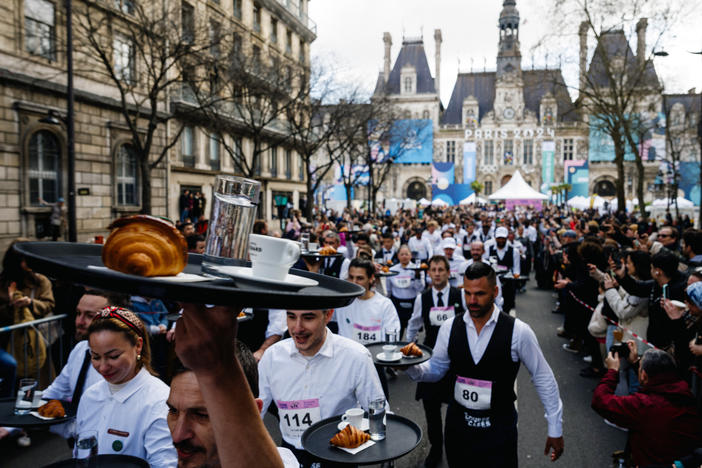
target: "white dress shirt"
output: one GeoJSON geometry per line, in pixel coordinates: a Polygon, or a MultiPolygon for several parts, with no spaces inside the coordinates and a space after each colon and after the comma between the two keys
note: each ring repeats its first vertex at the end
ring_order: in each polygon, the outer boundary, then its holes
{"type": "Polygon", "coordinates": [[[371,298],[364,300],[357,297],[350,305],[335,309],[334,318],[338,325],[338,334],[364,345],[385,340],[385,330],[396,330],[399,334],[400,326],[399,317],[392,301],[381,294],[375,293],[371,298]]]}
{"type": "Polygon", "coordinates": [[[535,243],[537,240],[537,232],[536,228],[532,225],[531,225],[526,228],[526,235],[528,238],[530,242],[535,243]]]}
{"type": "Polygon", "coordinates": [[[430,244],[433,251],[437,253],[441,252],[440,248],[440,244],[442,239],[441,236],[441,232],[439,229],[435,229],[433,233],[431,233],[426,229],[422,234],[422,238],[427,240],[430,244]]]}
{"type": "Polygon", "coordinates": [[[175,467],[177,463],[177,455],[166,420],[168,409],[166,402],[169,395],[169,387],[156,377],[151,375],[147,370],[142,368],[135,377],[113,394],[110,389],[107,381],[103,380],[93,385],[84,392],[80,402],[76,419],[76,429],[78,433],[92,429],[98,433],[98,453],[130,455],[146,460],[152,467],[175,467]]]}
{"type": "MultiPolygon", "coordinates": [[[[407,328],[407,341],[415,341],[419,330],[424,325],[422,314],[422,295],[420,292],[415,301],[412,315],[409,320],[407,328]]],[[[446,286],[440,291],[434,287],[430,288],[432,292],[433,304],[438,304],[438,293],[442,292],[442,299],[444,306],[453,305],[448,303],[450,289],[451,285],[447,282],[446,286]]],[[[463,294],[461,294],[461,304],[465,310],[465,298],[463,294]]]]}
{"type": "Polygon", "coordinates": [[[415,271],[406,269],[416,267],[415,263],[409,262],[406,268],[399,263],[391,267],[389,271],[397,271],[399,275],[386,278],[387,294],[388,297],[394,297],[398,299],[414,299],[424,288],[421,276],[424,272],[420,272],[420,277],[417,279],[415,271]]]}
{"type": "Polygon", "coordinates": [[[414,236],[408,240],[408,246],[411,252],[417,252],[417,259],[422,260],[427,260],[433,256],[433,249],[429,241],[423,237],[419,239],[414,236]]]}
{"type": "Polygon", "coordinates": [[[327,258],[323,259],[323,263],[322,267],[327,269],[339,258],[343,258],[341,268],[339,274],[339,279],[344,279],[345,281],[348,277],[348,272],[350,264],[350,260],[348,258],[340,257],[335,257],[331,258],[327,258]]]}
{"type": "Polygon", "coordinates": [[[511,270],[513,274],[520,274],[520,262],[521,258],[520,253],[518,248],[514,246],[509,242],[506,242],[504,248],[500,249],[497,245],[493,239],[493,242],[488,245],[485,245],[485,253],[483,258],[486,263],[489,263],[490,249],[494,245],[497,256],[500,260],[503,259],[508,250],[510,246],[513,248],[513,265],[511,270]]]}
{"type": "Polygon", "coordinates": [[[266,340],[272,336],[277,335],[283,337],[287,329],[287,314],[286,310],[282,309],[268,309],[268,324],[265,335],[266,340]]]}
{"type": "MultiPolygon", "coordinates": [[[[46,400],[55,399],[65,401],[71,401],[73,396],[86,353],[89,349],[88,340],[82,340],[75,345],[68,358],[66,363],[61,372],[47,388],[42,393],[42,398],[46,400]]],[[[67,438],[72,437],[75,432],[75,420],[66,423],[51,426],[50,431],[67,438]]],[[[83,389],[84,391],[94,384],[103,380],[102,377],[89,362],[83,389]]]]}
{"type": "MultiPolygon", "coordinates": [[[[498,289],[498,294],[494,301],[494,302],[501,310],[503,305],[504,301],[502,294],[502,287],[500,277],[496,274],[496,282],[498,289]]],[[[466,269],[475,262],[471,257],[466,263],[466,269]]],[[[489,266],[491,266],[489,263],[483,260],[482,262],[489,266]]]]}
{"type": "MultiPolygon", "coordinates": [[[[324,344],[312,358],[300,354],[291,338],[280,341],[269,348],[259,363],[259,395],[263,402],[263,416],[272,401],[287,402],[318,400],[319,418],[322,419],[342,414],[348,409],[359,406],[367,409],[369,401],[385,397],[369,351],[363,346],[351,340],[334,334],[327,328],[324,344]]],[[[303,448],[300,440],[284,436],[284,440],[299,449],[303,448]]],[[[283,427],[286,423],[284,416],[280,419],[281,431],[284,435],[283,427]]],[[[304,428],[319,421],[307,419],[304,428]]]]}
{"type": "Polygon", "coordinates": [[[463,256],[458,254],[456,249],[451,259],[449,259],[449,272],[450,270],[449,283],[450,285],[457,288],[463,285],[463,276],[468,265],[466,261],[463,256]]]}
{"type": "MultiPolygon", "coordinates": [[[[525,366],[532,377],[532,381],[545,409],[549,437],[562,437],[562,420],[563,406],[559,394],[558,385],[551,369],[544,357],[533,330],[525,323],[518,319],[515,319],[511,345],[511,357],[514,362],[521,361],[525,366]]],[[[448,353],[448,347],[451,329],[454,319],[451,319],[441,326],[431,359],[424,363],[408,368],[407,373],[415,381],[437,382],[449,371],[450,361],[448,353]]],[[[491,317],[478,334],[473,321],[468,314],[463,314],[470,352],[476,364],[481,360],[490,341],[496,325],[500,310],[495,305],[491,317]]]]}

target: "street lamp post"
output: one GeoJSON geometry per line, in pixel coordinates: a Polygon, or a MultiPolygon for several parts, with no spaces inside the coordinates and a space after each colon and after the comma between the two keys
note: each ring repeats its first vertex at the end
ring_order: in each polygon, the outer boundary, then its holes
{"type": "Polygon", "coordinates": [[[68,238],[69,242],[77,242],[76,214],[75,162],[75,141],[74,118],[74,98],[73,75],[72,34],[72,0],[65,0],[66,16],[66,49],[67,71],[67,132],[68,186],[68,238]]]}

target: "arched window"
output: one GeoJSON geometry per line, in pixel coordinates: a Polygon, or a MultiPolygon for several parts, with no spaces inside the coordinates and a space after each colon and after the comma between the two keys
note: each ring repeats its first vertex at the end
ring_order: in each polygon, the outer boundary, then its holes
{"type": "Polygon", "coordinates": [[[425,109],[422,113],[422,119],[430,119],[430,111],[425,109]]]}
{"type": "Polygon", "coordinates": [[[138,205],[138,170],[137,157],[134,148],[128,144],[123,144],[119,149],[117,157],[116,174],[117,196],[117,205],[138,205]]]}
{"type": "Polygon", "coordinates": [[[59,167],[60,158],[59,141],[55,134],[47,130],[40,130],[33,134],[29,140],[28,175],[29,183],[30,205],[40,205],[42,200],[48,203],[55,203],[59,197],[59,167]]]}

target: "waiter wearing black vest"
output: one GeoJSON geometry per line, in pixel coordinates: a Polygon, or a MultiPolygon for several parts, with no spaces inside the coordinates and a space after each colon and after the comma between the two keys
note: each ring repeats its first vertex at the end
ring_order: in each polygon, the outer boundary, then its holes
{"type": "Polygon", "coordinates": [[[408,374],[413,380],[435,382],[447,376],[451,379],[453,390],[446,417],[445,442],[448,464],[453,468],[468,466],[517,467],[517,415],[514,404],[515,399],[514,386],[520,363],[525,364],[545,409],[548,426],[548,433],[544,453],[554,461],[563,454],[562,421],[562,404],[554,376],[543,355],[533,332],[527,324],[502,312],[493,304],[497,292],[495,271],[489,266],[476,261],[465,271],[464,292],[468,313],[448,320],[440,328],[430,361],[408,368],[408,374]]]}
{"type": "Polygon", "coordinates": [[[508,312],[515,307],[516,287],[516,280],[520,275],[520,261],[521,259],[519,251],[507,242],[508,232],[507,228],[503,227],[498,227],[495,231],[495,238],[494,243],[491,242],[487,250],[487,254],[490,259],[495,259],[497,264],[508,268],[512,274],[512,278],[505,277],[503,281],[502,292],[504,300],[503,310],[508,312]]]}
{"type": "MultiPolygon", "coordinates": [[[[429,259],[429,275],[432,280],[432,287],[416,297],[413,313],[408,324],[407,335],[408,340],[415,341],[419,330],[423,325],[425,333],[424,345],[434,348],[441,325],[455,316],[464,312],[464,303],[460,290],[451,286],[449,282],[450,266],[446,257],[438,255],[429,259]]],[[[427,431],[430,444],[430,451],[425,462],[425,467],[434,467],[440,463],[443,451],[443,441],[441,407],[442,403],[449,403],[452,382],[448,377],[436,383],[420,382],[417,386],[416,399],[422,399],[427,425],[427,431]]]]}

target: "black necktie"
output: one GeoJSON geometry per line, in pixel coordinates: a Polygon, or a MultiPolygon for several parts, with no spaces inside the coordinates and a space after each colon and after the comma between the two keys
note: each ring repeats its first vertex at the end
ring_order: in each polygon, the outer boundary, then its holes
{"type": "Polygon", "coordinates": [[[444,307],[444,303],[442,298],[443,294],[442,292],[438,292],[437,308],[438,307],[444,307]]]}
{"type": "Polygon", "coordinates": [[[72,404],[73,408],[77,410],[80,399],[82,395],[85,382],[87,376],[88,368],[90,364],[90,351],[86,349],[86,353],[82,365],[74,391],[72,398],[72,404]]]}

